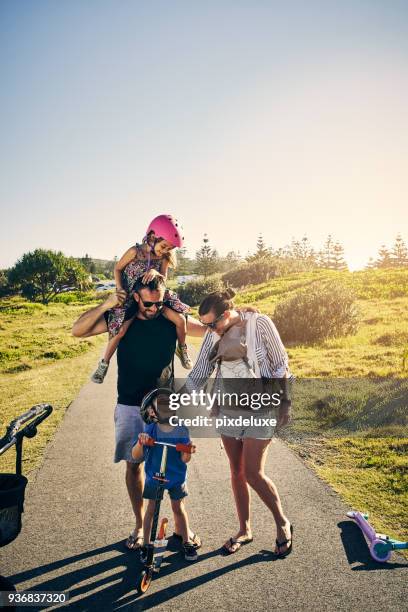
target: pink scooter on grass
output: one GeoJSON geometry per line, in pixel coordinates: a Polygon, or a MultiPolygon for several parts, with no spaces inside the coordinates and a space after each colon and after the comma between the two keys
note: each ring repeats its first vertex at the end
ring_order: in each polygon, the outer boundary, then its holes
{"type": "Polygon", "coordinates": [[[401,549],[408,549],[408,542],[403,542],[392,539],[385,535],[377,533],[368,521],[368,514],[363,514],[356,511],[347,512],[347,516],[355,521],[362,531],[368,541],[370,554],[373,559],[378,562],[384,562],[388,561],[393,550],[401,549]]]}

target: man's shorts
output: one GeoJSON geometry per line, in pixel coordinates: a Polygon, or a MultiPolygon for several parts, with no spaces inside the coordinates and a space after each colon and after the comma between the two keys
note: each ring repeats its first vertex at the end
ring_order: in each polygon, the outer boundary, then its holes
{"type": "MultiPolygon", "coordinates": [[[[186,482],[167,489],[171,500],[180,500],[187,496],[188,492],[186,482]]],[[[158,482],[150,479],[146,479],[143,492],[143,498],[146,499],[155,500],[158,486],[158,482]]]]}
{"type": "Polygon", "coordinates": [[[114,456],[114,462],[116,463],[122,460],[136,464],[142,461],[137,461],[132,458],[132,450],[133,446],[137,440],[139,433],[143,432],[144,427],[144,423],[140,415],[140,406],[130,406],[121,404],[117,404],[114,412],[115,432],[115,436],[116,444],[114,456]]]}

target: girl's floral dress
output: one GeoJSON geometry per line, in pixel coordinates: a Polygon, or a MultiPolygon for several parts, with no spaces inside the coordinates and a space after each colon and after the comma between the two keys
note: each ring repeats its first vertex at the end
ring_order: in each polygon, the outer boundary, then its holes
{"type": "MultiPolygon", "coordinates": [[[[141,245],[136,244],[137,253],[135,258],[125,267],[122,273],[122,285],[127,294],[126,300],[122,306],[113,308],[105,313],[110,338],[117,335],[124,321],[130,319],[137,311],[137,306],[132,293],[136,280],[150,269],[154,269],[160,272],[162,259],[158,258],[149,258],[138,259],[137,256],[144,252],[141,249],[141,245]]],[[[166,306],[179,313],[186,313],[190,311],[189,306],[180,300],[175,292],[166,289],[164,297],[164,302],[166,306]]]]}

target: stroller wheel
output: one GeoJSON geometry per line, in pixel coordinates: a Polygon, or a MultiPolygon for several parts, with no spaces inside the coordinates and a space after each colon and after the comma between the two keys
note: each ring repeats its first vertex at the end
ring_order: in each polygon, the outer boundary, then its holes
{"type": "Polygon", "coordinates": [[[6,609],[6,605],[8,611],[12,612],[17,609],[14,605],[10,605],[8,601],[6,601],[6,595],[2,592],[12,591],[16,591],[15,585],[1,575],[0,578],[0,609],[6,609]]]}
{"type": "Polygon", "coordinates": [[[139,580],[137,585],[137,589],[139,593],[145,593],[148,589],[150,586],[152,579],[152,573],[148,570],[143,570],[139,576],[139,580]]]}

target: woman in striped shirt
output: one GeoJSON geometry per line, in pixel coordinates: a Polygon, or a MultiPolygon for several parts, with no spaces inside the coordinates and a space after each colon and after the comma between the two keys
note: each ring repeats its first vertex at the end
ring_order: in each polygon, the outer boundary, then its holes
{"type": "MultiPolygon", "coordinates": [[[[206,297],[200,305],[199,310],[200,321],[208,328],[195,365],[187,378],[187,386],[190,390],[201,386],[213,372],[217,361],[214,357],[214,346],[233,326],[242,327],[245,331],[246,344],[240,340],[238,350],[245,346],[246,355],[241,359],[245,366],[239,365],[239,360],[230,362],[223,375],[222,368],[223,359],[219,360],[217,375],[242,378],[246,376],[267,379],[283,379],[288,376],[288,356],[274,324],[268,316],[252,312],[242,312],[235,309],[232,299],[235,295],[233,289],[228,289],[223,292],[215,292],[206,297]],[[246,366],[250,374],[245,374],[242,368],[246,366]],[[232,374],[234,366],[236,374],[232,374]]],[[[223,547],[224,553],[231,554],[253,539],[250,524],[250,487],[253,488],[272,513],[276,523],[277,533],[275,553],[278,557],[286,557],[292,550],[292,539],[293,527],[283,511],[278,492],[274,484],[264,472],[265,463],[273,432],[270,428],[257,429],[252,427],[221,428],[221,436],[230,464],[232,488],[235,500],[239,522],[239,530],[235,535],[227,540],[223,547]]],[[[279,404],[277,424],[281,428],[290,421],[291,402],[285,393],[279,404]]],[[[222,407],[221,415],[230,416],[231,412],[222,407]]],[[[240,330],[235,328],[235,337],[240,338],[240,330]]]]}

